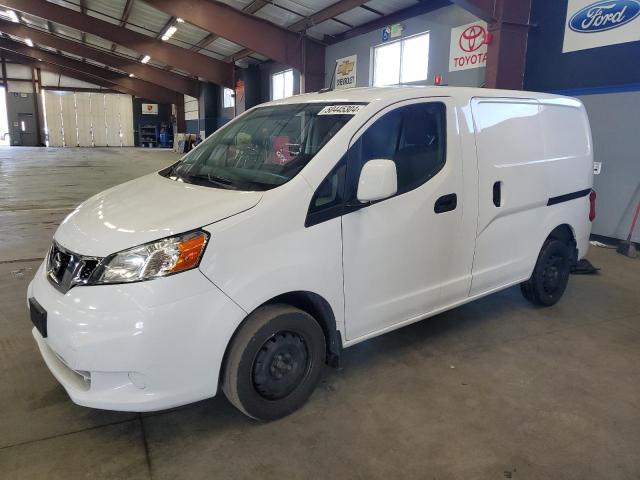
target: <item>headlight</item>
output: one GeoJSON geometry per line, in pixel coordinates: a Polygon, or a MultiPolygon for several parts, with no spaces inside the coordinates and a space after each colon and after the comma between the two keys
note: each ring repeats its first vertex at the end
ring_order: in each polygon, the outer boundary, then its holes
{"type": "Polygon", "coordinates": [[[87,282],[88,285],[122,283],[143,281],[166,276],[196,268],[199,264],[209,238],[209,233],[200,230],[159,240],[113,254],[102,260],[87,282]]]}

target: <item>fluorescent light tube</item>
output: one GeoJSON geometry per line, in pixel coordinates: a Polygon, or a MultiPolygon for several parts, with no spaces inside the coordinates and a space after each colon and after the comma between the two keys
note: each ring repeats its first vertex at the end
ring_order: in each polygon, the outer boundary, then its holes
{"type": "Polygon", "coordinates": [[[6,14],[10,19],[11,21],[15,23],[19,23],[20,21],[15,11],[8,9],[6,10],[6,14]]]}
{"type": "Polygon", "coordinates": [[[162,41],[166,41],[171,38],[176,31],[177,31],[177,27],[175,26],[170,26],[166,31],[162,37],[162,41]]]}

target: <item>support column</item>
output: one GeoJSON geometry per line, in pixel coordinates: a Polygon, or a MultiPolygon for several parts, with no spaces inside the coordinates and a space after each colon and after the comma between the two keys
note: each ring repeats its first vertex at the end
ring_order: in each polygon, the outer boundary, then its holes
{"type": "Polygon", "coordinates": [[[177,94],[176,97],[176,130],[174,131],[174,135],[177,133],[185,133],[186,131],[185,109],[184,96],[183,94],[177,94]]]}
{"type": "Polygon", "coordinates": [[[0,52],[1,63],[2,77],[2,83],[5,88],[6,91],[8,87],[7,83],[6,64],[4,53],[4,50],[3,50],[1,51],[0,52]]]}
{"type": "Polygon", "coordinates": [[[36,137],[38,146],[44,145],[43,138],[43,133],[41,113],[40,103],[39,101],[40,95],[39,80],[36,79],[36,68],[32,67],[31,70],[32,90],[33,94],[34,114],[37,133],[36,137]]]}
{"type": "Polygon", "coordinates": [[[208,136],[219,128],[220,113],[221,109],[222,91],[220,86],[209,82],[202,82],[201,87],[199,101],[199,108],[200,130],[205,132],[205,136],[208,136]]]}
{"type": "Polygon", "coordinates": [[[315,42],[306,40],[303,44],[303,50],[302,50],[304,70],[300,72],[300,93],[308,93],[318,91],[325,87],[325,47],[315,42]]]}
{"type": "Polygon", "coordinates": [[[530,26],[529,22],[531,9],[531,0],[496,0],[492,14],[496,19],[489,24],[489,32],[494,36],[488,47],[488,52],[486,72],[486,88],[493,88],[519,90],[523,90],[528,35],[530,26]]]}

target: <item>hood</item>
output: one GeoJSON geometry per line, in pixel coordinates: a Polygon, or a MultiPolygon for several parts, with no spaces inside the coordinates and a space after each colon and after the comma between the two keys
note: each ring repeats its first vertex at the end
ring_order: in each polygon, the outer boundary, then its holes
{"type": "Polygon", "coordinates": [[[81,204],[62,222],[55,234],[56,241],[66,249],[83,255],[103,257],[122,250],[148,242],[201,227],[234,215],[254,207],[262,199],[263,192],[245,192],[206,187],[177,182],[163,177],[156,172],[102,192],[81,204]]]}

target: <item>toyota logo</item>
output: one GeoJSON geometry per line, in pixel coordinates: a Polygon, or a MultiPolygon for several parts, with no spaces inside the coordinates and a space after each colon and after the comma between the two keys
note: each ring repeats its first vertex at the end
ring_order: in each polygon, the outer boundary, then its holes
{"type": "Polygon", "coordinates": [[[480,25],[473,25],[468,28],[462,32],[459,41],[459,45],[462,50],[466,52],[473,52],[481,48],[485,43],[486,35],[487,33],[484,27],[480,25]]]}

